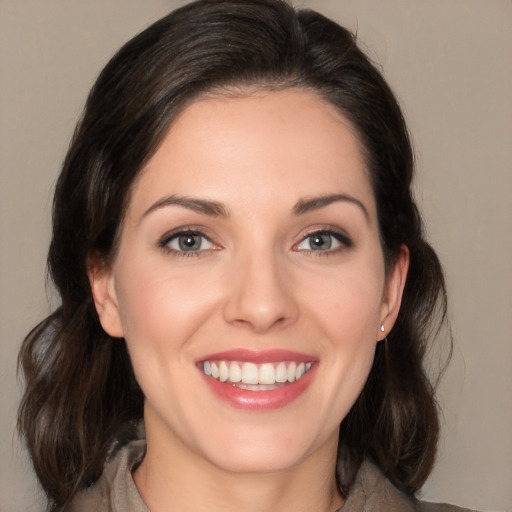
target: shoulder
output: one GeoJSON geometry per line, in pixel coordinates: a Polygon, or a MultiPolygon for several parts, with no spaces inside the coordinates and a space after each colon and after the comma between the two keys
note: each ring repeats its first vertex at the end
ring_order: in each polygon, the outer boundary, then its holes
{"type": "Polygon", "coordinates": [[[100,478],[93,486],[80,492],[73,501],[67,512],[88,512],[92,510],[100,512],[114,512],[120,510],[124,512],[149,512],[138,492],[132,477],[132,470],[136,468],[145,455],[146,445],[145,440],[136,440],[129,443],[117,451],[113,457],[109,459],[100,478]]]}
{"type": "Polygon", "coordinates": [[[447,504],[431,503],[420,501],[415,498],[404,493],[395,487],[373,463],[367,460],[361,466],[342,511],[343,512],[368,512],[372,511],[387,512],[473,512],[468,509],[462,508],[447,504]]]}
{"type": "Polygon", "coordinates": [[[421,501],[417,502],[417,512],[477,512],[466,508],[463,508],[448,504],[442,503],[433,503],[421,501]]]}

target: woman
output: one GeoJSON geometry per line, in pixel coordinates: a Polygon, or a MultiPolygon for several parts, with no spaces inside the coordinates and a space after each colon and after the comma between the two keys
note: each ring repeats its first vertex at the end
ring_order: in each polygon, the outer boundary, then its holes
{"type": "Polygon", "coordinates": [[[28,383],[18,420],[50,505],[62,510],[321,510],[432,510],[413,498],[432,469],[439,424],[432,388],[421,364],[438,309],[443,319],[446,303],[443,275],[436,255],[423,238],[421,220],[411,196],[413,157],[404,121],[391,91],[346,30],[314,12],[295,10],[278,0],[202,0],[175,11],[126,44],[105,68],[91,92],[56,187],[49,269],[63,300],[60,308],[28,334],[19,357],[28,383]]]}

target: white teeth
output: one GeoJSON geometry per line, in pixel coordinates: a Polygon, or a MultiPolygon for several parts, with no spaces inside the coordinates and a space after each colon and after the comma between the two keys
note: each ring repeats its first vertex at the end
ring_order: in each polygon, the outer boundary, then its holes
{"type": "Polygon", "coordinates": [[[294,382],[296,379],[296,364],[295,362],[291,362],[288,367],[287,373],[288,375],[288,381],[290,382],[294,382]]]}
{"type": "Polygon", "coordinates": [[[282,383],[287,382],[288,378],[287,368],[285,362],[280,362],[282,363],[279,363],[276,369],[275,376],[275,381],[279,383],[282,383]]]}
{"type": "Polygon", "coordinates": [[[219,367],[219,373],[220,381],[223,382],[227,381],[229,376],[229,370],[227,365],[225,361],[221,361],[219,367]]]}
{"type": "Polygon", "coordinates": [[[304,375],[305,371],[305,363],[301,362],[297,367],[295,376],[296,380],[298,380],[304,375]]]}
{"type": "Polygon", "coordinates": [[[274,366],[270,363],[266,363],[261,366],[259,373],[259,384],[272,384],[276,383],[274,366]]]}
{"type": "Polygon", "coordinates": [[[249,363],[245,362],[242,367],[242,382],[245,384],[259,384],[259,374],[257,365],[253,363],[249,363]]]}
{"type": "Polygon", "coordinates": [[[242,372],[240,367],[236,362],[232,362],[230,365],[229,370],[229,380],[234,383],[240,382],[242,378],[242,372]]]}
{"type": "Polygon", "coordinates": [[[269,363],[256,364],[249,362],[223,361],[204,361],[202,364],[202,369],[205,374],[214,378],[222,382],[226,382],[237,386],[244,389],[257,390],[264,390],[275,389],[277,384],[291,383],[300,379],[313,367],[311,362],[303,362],[297,363],[293,361],[289,362],[269,363]]]}
{"type": "Polygon", "coordinates": [[[274,385],[257,384],[257,385],[239,383],[236,387],[238,387],[241,389],[246,389],[252,391],[270,391],[268,390],[278,389],[278,386],[274,384],[274,385]]]}

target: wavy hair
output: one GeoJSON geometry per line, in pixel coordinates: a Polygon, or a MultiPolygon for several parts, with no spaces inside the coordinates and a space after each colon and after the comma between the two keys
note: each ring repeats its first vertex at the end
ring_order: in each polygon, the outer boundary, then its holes
{"type": "Polygon", "coordinates": [[[340,111],[351,123],[362,144],[377,206],[381,242],[387,269],[391,267],[403,243],[410,249],[410,267],[399,316],[385,343],[378,344],[373,366],[363,392],[341,425],[337,477],[342,493],[347,493],[362,459],[370,456],[395,485],[412,495],[422,486],[433,465],[439,429],[434,390],[422,365],[431,331],[446,317],[446,295],[442,269],[435,253],[424,239],[421,219],[411,193],[414,159],[408,132],[397,101],[378,70],[357,46],[354,34],[312,10],[294,10],[285,0],[199,0],[177,9],[136,36],[118,51],[101,73],[90,94],[72,140],[55,191],[53,210],[53,232],[48,258],[49,274],[61,296],[61,306],[32,330],[25,339],[18,359],[27,384],[19,410],[18,425],[30,452],[35,470],[51,505],[63,509],[79,491],[97,481],[112,448],[135,436],[136,425],[143,417],[143,394],[134,376],[125,343],[106,334],[99,323],[87,275],[87,259],[93,252],[110,262],[115,256],[118,238],[133,182],[146,161],[153,155],[178,112],[197,97],[208,92],[244,90],[245,86],[267,89],[298,87],[313,91],[340,111]]]}

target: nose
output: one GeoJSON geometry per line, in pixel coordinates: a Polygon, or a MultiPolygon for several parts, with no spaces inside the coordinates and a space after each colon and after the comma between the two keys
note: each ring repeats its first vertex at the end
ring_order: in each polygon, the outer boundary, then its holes
{"type": "Polygon", "coordinates": [[[259,334],[264,333],[279,326],[283,327],[292,324],[298,317],[299,308],[293,293],[293,278],[285,268],[285,264],[279,265],[278,258],[273,254],[259,252],[238,259],[234,264],[229,275],[231,283],[229,294],[224,307],[224,318],[229,323],[248,328],[259,334]]]}

